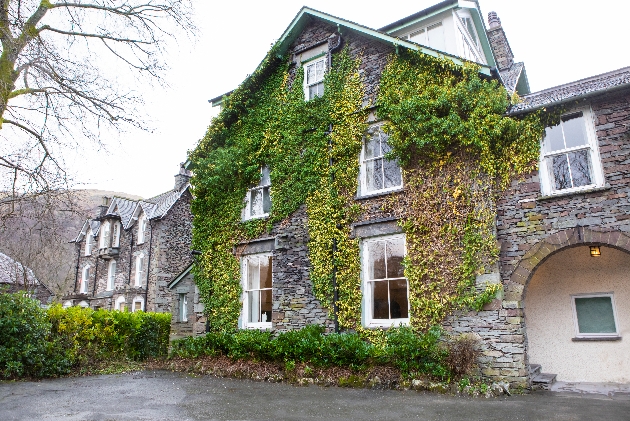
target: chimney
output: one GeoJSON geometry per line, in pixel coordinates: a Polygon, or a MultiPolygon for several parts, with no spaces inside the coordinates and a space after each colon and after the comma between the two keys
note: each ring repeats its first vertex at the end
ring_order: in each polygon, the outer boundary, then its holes
{"type": "Polygon", "coordinates": [[[180,163],[180,167],[179,172],[175,177],[175,183],[174,190],[179,191],[187,185],[191,177],[191,172],[185,168],[184,163],[180,163]]]}
{"type": "Polygon", "coordinates": [[[107,212],[108,207],[109,209],[110,202],[110,198],[105,196],[103,196],[102,199],[102,204],[98,206],[98,212],[99,216],[104,216],[107,212]]]}
{"type": "Polygon", "coordinates": [[[487,32],[490,43],[496,62],[498,70],[501,71],[509,69],[514,62],[514,56],[504,31],[501,25],[501,21],[496,12],[490,12],[488,15],[489,28],[487,32]]]}

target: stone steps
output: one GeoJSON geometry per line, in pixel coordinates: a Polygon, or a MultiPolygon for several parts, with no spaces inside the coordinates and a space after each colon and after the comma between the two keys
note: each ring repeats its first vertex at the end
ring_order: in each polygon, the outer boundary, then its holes
{"type": "Polygon", "coordinates": [[[549,390],[552,384],[554,384],[556,380],[557,374],[549,373],[545,373],[539,372],[534,376],[530,377],[532,381],[532,388],[537,389],[549,390]]]}

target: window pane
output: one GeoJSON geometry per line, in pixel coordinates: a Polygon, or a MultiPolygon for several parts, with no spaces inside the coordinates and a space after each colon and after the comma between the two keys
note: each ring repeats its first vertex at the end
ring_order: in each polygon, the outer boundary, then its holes
{"type": "Polygon", "coordinates": [[[372,282],[373,312],[373,319],[389,319],[388,289],[388,281],[380,281],[376,282],[372,282]]]}
{"type": "Polygon", "coordinates": [[[262,189],[254,189],[249,193],[251,194],[250,209],[250,213],[252,216],[261,215],[263,214],[263,200],[262,196],[263,194],[262,189]]]}
{"type": "Polygon", "coordinates": [[[407,280],[397,280],[389,281],[390,295],[390,305],[391,317],[392,319],[401,318],[408,318],[408,307],[407,284],[407,280]]]}
{"type": "Polygon", "coordinates": [[[310,88],[309,89],[309,99],[312,99],[316,97],[320,97],[323,96],[324,90],[324,85],[323,83],[319,83],[308,87],[310,88]]]}
{"type": "Polygon", "coordinates": [[[560,190],[570,188],[572,187],[571,182],[569,171],[568,163],[567,154],[560,154],[562,155],[555,156],[551,158],[552,164],[552,172],[554,184],[556,190],[560,190]]]}
{"type": "Polygon", "coordinates": [[[270,212],[271,206],[270,192],[268,187],[266,187],[262,189],[263,201],[262,209],[262,213],[266,214],[270,212]]]}
{"type": "Polygon", "coordinates": [[[306,74],[307,80],[307,84],[311,84],[315,82],[316,80],[316,71],[315,64],[312,64],[307,66],[307,70],[306,74]]]}
{"type": "Polygon", "coordinates": [[[392,149],[390,145],[388,143],[389,137],[390,136],[381,130],[379,133],[380,134],[381,146],[381,151],[380,155],[384,155],[388,153],[392,149]]]}
{"type": "Polygon", "coordinates": [[[384,167],[384,188],[391,188],[403,185],[402,184],[402,179],[401,170],[396,160],[391,160],[383,159],[382,163],[384,167]]]}
{"type": "Polygon", "coordinates": [[[255,290],[257,291],[252,291],[248,292],[249,311],[248,316],[248,322],[252,323],[256,323],[260,322],[260,290],[255,290]]]}
{"type": "Polygon", "coordinates": [[[325,62],[326,61],[322,60],[316,63],[316,80],[319,81],[323,80],[325,71],[325,62]]]}
{"type": "Polygon", "coordinates": [[[568,153],[573,183],[573,187],[578,187],[592,184],[591,177],[589,154],[589,150],[583,150],[579,151],[568,153]]]}
{"type": "Polygon", "coordinates": [[[604,297],[575,298],[575,305],[578,322],[578,328],[580,333],[616,333],[611,297],[608,296],[604,297]]]}
{"type": "Polygon", "coordinates": [[[545,130],[545,148],[548,153],[560,150],[565,149],[564,140],[561,125],[556,125],[558,126],[548,127],[545,130]]]}
{"type": "Polygon", "coordinates": [[[248,275],[247,284],[247,290],[258,289],[260,286],[259,260],[260,259],[254,257],[247,259],[247,277],[248,275]]]}
{"type": "Polygon", "coordinates": [[[403,264],[404,252],[404,241],[402,238],[394,241],[387,241],[387,278],[399,278],[404,277],[404,268],[403,264]]]}
{"type": "Polygon", "coordinates": [[[261,310],[260,319],[261,322],[271,322],[272,314],[272,290],[261,290],[260,293],[261,301],[260,306],[261,310]]]}
{"type": "Polygon", "coordinates": [[[586,134],[584,117],[581,112],[570,116],[565,120],[563,119],[562,125],[567,149],[569,148],[587,145],[588,141],[586,134]]]}
{"type": "Polygon", "coordinates": [[[369,243],[368,252],[368,280],[379,279],[383,279],[386,277],[385,256],[385,242],[381,241],[369,243]]]}
{"type": "Polygon", "coordinates": [[[270,170],[269,168],[265,166],[266,167],[262,167],[261,174],[261,179],[259,185],[262,186],[269,185],[271,184],[270,177],[270,170]]]}
{"type": "Polygon", "coordinates": [[[382,171],[383,159],[374,159],[376,160],[366,161],[366,180],[367,188],[368,192],[373,191],[379,190],[383,189],[383,173],[382,171]]]}
{"type": "Polygon", "coordinates": [[[272,259],[271,255],[266,257],[260,257],[260,288],[272,288],[272,259]]]}
{"type": "Polygon", "coordinates": [[[324,84],[323,82],[316,85],[317,89],[317,95],[318,97],[322,97],[324,94],[324,84]]]}
{"type": "Polygon", "coordinates": [[[370,136],[366,137],[365,144],[365,150],[364,159],[369,159],[383,155],[380,152],[380,143],[379,136],[378,132],[370,136]]]}

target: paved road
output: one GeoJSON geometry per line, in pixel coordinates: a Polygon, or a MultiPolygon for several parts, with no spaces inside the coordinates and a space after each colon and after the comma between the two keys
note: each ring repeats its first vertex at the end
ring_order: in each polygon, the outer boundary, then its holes
{"type": "Polygon", "coordinates": [[[608,420],[630,420],[630,395],[624,394],[611,397],[599,395],[580,396],[573,394],[538,393],[530,395],[490,399],[447,396],[409,391],[386,391],[317,387],[297,387],[285,384],[273,384],[244,380],[222,379],[209,376],[193,377],[182,374],[160,371],[131,374],[58,379],[39,382],[0,382],[0,421],[25,420],[177,420],[289,420],[336,419],[387,420],[410,419],[433,420],[608,420]]]}

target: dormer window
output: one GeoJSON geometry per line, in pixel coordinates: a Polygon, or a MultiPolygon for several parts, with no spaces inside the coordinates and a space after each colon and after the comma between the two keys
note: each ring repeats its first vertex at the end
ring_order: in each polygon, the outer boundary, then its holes
{"type": "Polygon", "coordinates": [[[139,216],[138,221],[138,237],[137,244],[141,244],[145,242],[146,221],[146,217],[144,213],[143,213],[139,216]]]}
{"type": "Polygon", "coordinates": [[[310,61],[303,64],[304,68],[304,86],[305,100],[308,101],[314,98],[323,96],[324,92],[324,77],[326,70],[326,56],[324,56],[310,61]]]}
{"type": "Polygon", "coordinates": [[[100,232],[100,239],[99,248],[103,249],[104,248],[110,247],[110,226],[111,226],[109,221],[106,221],[102,223],[102,224],[100,232]]]}
{"type": "Polygon", "coordinates": [[[271,184],[270,177],[270,171],[268,167],[264,166],[261,169],[260,179],[259,183],[248,191],[245,200],[246,204],[243,215],[243,220],[246,220],[256,218],[260,218],[268,216],[271,208],[270,188],[271,184]]]}
{"type": "Polygon", "coordinates": [[[93,234],[91,228],[88,228],[85,238],[86,241],[85,246],[85,256],[90,256],[92,252],[93,240],[93,234]]]}

